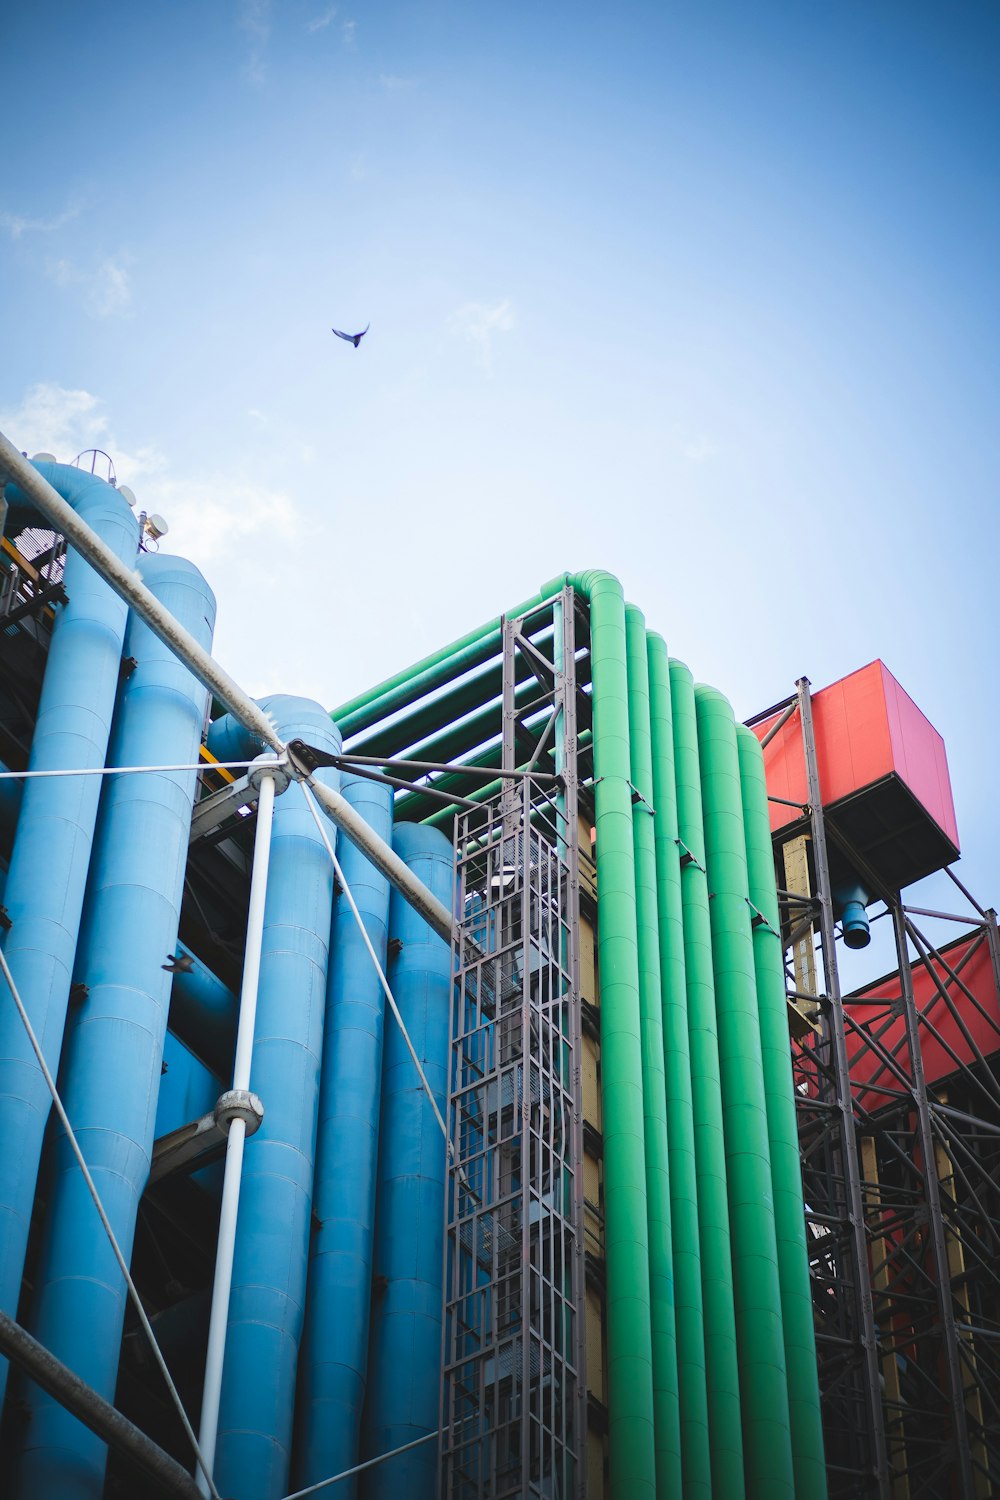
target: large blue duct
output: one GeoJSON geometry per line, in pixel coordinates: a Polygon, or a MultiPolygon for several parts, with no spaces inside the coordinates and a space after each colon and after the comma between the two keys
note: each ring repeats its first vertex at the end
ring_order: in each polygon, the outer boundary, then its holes
{"type": "MultiPolygon", "coordinates": [[[[130,1258],[140,1197],[146,1183],[151,1155],[171,981],[161,966],[176,942],[196,771],[111,777],[104,790],[74,976],[88,990],[67,1023],[61,1074],[62,1098],[124,1256],[130,1258]]],[[[35,1331],[41,1342],[109,1401],[114,1396],[127,1292],[77,1162],[63,1136],[57,1142],[37,1281],[35,1331]]],[[[111,764],[190,764],[196,761],[207,705],[206,690],[140,619],[130,616],[125,652],[137,663],[122,687],[111,743],[111,764]]],[[[27,1500],[100,1500],[107,1454],[106,1446],[51,1397],[31,1385],[28,1396],[29,1419],[19,1469],[19,1493],[27,1500]]],[[[144,554],[138,568],[151,591],[208,649],[214,628],[215,598],[198,569],[182,558],[144,554]]]]}
{"type": "MultiPolygon", "coordinates": [[[[333,868],[300,787],[293,783],[275,804],[250,1086],[264,1102],[264,1121],[246,1151],[239,1207],[214,1476],[221,1492],[247,1500],[275,1500],[287,1493],[294,1418],[294,1390],[306,1292],[322,1040],[333,894],[333,868]]],[[[261,700],[285,740],[299,737],[320,750],[337,753],[340,736],[325,710],[306,699],[277,696],[261,700]]],[[[208,746],[219,759],[239,759],[256,754],[261,748],[234,719],[227,715],[211,726],[208,746]]],[[[337,772],[316,773],[336,787],[337,772]]]]}
{"type": "MultiPolygon", "coordinates": [[[[26,782],[4,896],[12,925],[4,945],[6,957],[51,1071],[58,1063],[101,785],[98,776],[40,778],[26,782]]],[[[64,578],[68,603],[57,610],[29,761],[30,770],[98,768],[104,765],[115,700],[127,607],[78,552],[69,550],[64,578]]],[[[51,1098],[13,1004],[0,1005],[0,1141],[18,1145],[0,1152],[0,1309],[16,1315],[33,1200],[51,1098]]],[[[122,560],[132,566],[138,546],[138,522],[122,498],[104,480],[66,465],[38,464],[39,471],[122,560]]],[[[9,485],[6,493],[13,506],[25,507],[24,497],[9,485]]],[[[0,1399],[6,1382],[7,1362],[0,1359],[0,1399]]]]}
{"type": "MultiPolygon", "coordinates": [[[[389,1017],[384,1046],[380,1156],[375,1254],[375,1278],[365,1423],[365,1453],[372,1458],[437,1429],[439,1421],[442,1288],[446,1145],[397,1024],[389,1017]]],[[[390,945],[394,948],[388,978],[402,1016],[442,1114],[445,1108],[452,960],[450,948],[394,890],[390,906],[390,945]]],[[[433,1500],[438,1455],[430,1443],[367,1471],[364,1493],[368,1500],[433,1500]]],[[[445,905],[453,904],[453,851],[442,832],[418,824],[401,824],[394,831],[394,849],[445,905]]]]}
{"type": "MultiPolygon", "coordinates": [[[[304,1487],[357,1464],[367,1368],[385,1004],[381,983],[348,902],[342,893],[335,901],[327,995],[314,1204],[316,1228],[310,1264],[305,1341],[299,1369],[299,1405],[298,1484],[304,1487]]],[[[340,857],[344,875],[379,961],[386,966],[390,891],[388,882],[362,853],[345,840],[340,857]]],[[[392,835],[392,792],[387,786],[349,775],[342,781],[341,792],[379,835],[388,842],[392,835]]],[[[354,1500],[356,1481],[350,1478],[338,1486],[339,1500],[354,1500]]]]}

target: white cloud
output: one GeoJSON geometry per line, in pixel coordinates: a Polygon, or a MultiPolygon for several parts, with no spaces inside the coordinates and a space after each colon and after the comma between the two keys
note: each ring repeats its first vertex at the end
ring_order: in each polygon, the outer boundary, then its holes
{"type": "Polygon", "coordinates": [[[480,366],[488,373],[492,367],[492,343],[494,334],[508,332],[514,325],[513,309],[509,297],[492,307],[482,303],[467,303],[457,310],[449,319],[450,325],[473,345],[480,366]]]}
{"type": "Polygon", "coordinates": [[[379,74],[379,83],[382,88],[388,91],[396,91],[409,89],[416,85],[416,79],[390,74],[379,74]]]}
{"type": "Polygon", "coordinates": [[[120,253],[117,258],[107,257],[91,270],[84,269],[65,257],[48,262],[47,271],[52,280],[62,288],[79,287],[83,293],[83,306],[93,316],[102,318],[125,314],[131,303],[132,293],[126,255],[120,253]]]}
{"type": "Polygon", "coordinates": [[[39,451],[53,451],[59,459],[68,461],[85,448],[103,445],[108,421],[100,410],[100,399],[84,389],[67,389],[54,384],[40,383],[28,389],[18,407],[0,410],[0,428],[16,446],[30,454],[39,451]]]}
{"type": "Polygon", "coordinates": [[[314,17],[306,23],[306,30],[311,33],[326,29],[337,16],[338,10],[337,5],[332,5],[325,11],[314,17]]]}
{"type": "Polygon", "coordinates": [[[136,488],[140,509],[163,513],[170,524],[171,542],[200,565],[210,562],[238,543],[268,528],[275,528],[287,546],[302,534],[303,522],[296,504],[287,493],[229,474],[203,473],[179,478],[172,473],[168,459],[154,443],[125,447],[113,432],[101,398],[86,390],[64,388],[52,383],[39,383],[27,390],[18,406],[0,411],[0,428],[17,447],[31,454],[40,451],[53,452],[60,462],[70,462],[80,453],[97,447],[111,456],[117,481],[136,488]]]}
{"type": "Polygon", "coordinates": [[[351,48],[355,45],[357,27],[357,23],[354,19],[344,20],[342,27],[342,41],[346,47],[351,48]]]}
{"type": "Polygon", "coordinates": [[[239,22],[240,27],[247,35],[248,47],[245,65],[245,75],[251,83],[259,85],[264,81],[266,74],[266,56],[271,30],[271,0],[241,0],[239,22]]]}
{"type": "Polygon", "coordinates": [[[288,494],[253,482],[221,475],[203,475],[177,479],[168,476],[145,482],[138,500],[144,508],[162,513],[170,523],[171,543],[202,566],[230,553],[234,546],[263,531],[273,529],[287,543],[302,535],[304,524],[296,504],[288,494]]]}
{"type": "MultiPolygon", "coordinates": [[[[0,411],[0,429],[20,450],[54,452],[60,461],[69,462],[79,453],[96,447],[111,455],[118,481],[134,487],[139,510],[162,513],[170,526],[160,550],[190,558],[221,596],[215,654],[250,693],[278,690],[314,696],[325,679],[309,649],[289,653],[287,637],[280,630],[261,635],[261,601],[272,607],[276,598],[290,598],[301,585],[303,558],[321,555],[326,544],[325,520],[309,516],[286,489],[269,485],[250,472],[230,472],[221,467],[181,473],[156,444],[122,440],[100,397],[89,391],[40,382],[26,391],[18,404],[0,411]]],[[[303,600],[303,613],[316,640],[321,638],[326,603],[321,591],[313,604],[303,600]]],[[[106,468],[100,462],[95,472],[106,478],[106,468]]]]}
{"type": "Polygon", "coordinates": [[[79,216],[81,210],[79,205],[71,204],[61,213],[47,219],[35,218],[0,210],[0,229],[6,230],[12,240],[20,239],[25,233],[51,233],[57,231],[79,216]]]}

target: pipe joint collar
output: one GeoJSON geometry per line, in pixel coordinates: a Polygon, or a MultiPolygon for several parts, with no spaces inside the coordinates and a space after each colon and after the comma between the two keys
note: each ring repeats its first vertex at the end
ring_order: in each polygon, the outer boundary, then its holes
{"type": "Polygon", "coordinates": [[[285,754],[278,758],[273,752],[269,751],[256,757],[249,768],[248,777],[249,784],[253,791],[259,793],[263,778],[268,775],[273,779],[275,795],[280,795],[287,790],[293,779],[293,773],[285,754]]]}
{"type": "Polygon", "coordinates": [[[222,1094],[217,1101],[213,1113],[216,1125],[227,1133],[233,1122],[238,1119],[243,1120],[248,1138],[260,1128],[264,1115],[264,1107],[259,1097],[249,1090],[233,1089],[222,1094]]]}

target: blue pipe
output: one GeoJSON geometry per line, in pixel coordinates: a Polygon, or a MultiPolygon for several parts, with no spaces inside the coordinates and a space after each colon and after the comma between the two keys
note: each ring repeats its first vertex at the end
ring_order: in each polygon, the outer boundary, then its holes
{"type": "MultiPolygon", "coordinates": [[[[55,1072],[59,1057],[101,785],[98,776],[40,778],[26,783],[6,883],[5,903],[13,925],[4,942],[5,954],[49,1067],[55,1072]]],[[[75,550],[69,550],[64,578],[68,603],[57,609],[29,761],[30,770],[95,768],[104,766],[115,700],[127,612],[126,605],[75,550]]],[[[18,1149],[0,1151],[0,1309],[13,1316],[17,1311],[31,1212],[51,1098],[16,1011],[6,996],[0,1007],[0,1142],[18,1142],[18,1149]]],[[[123,560],[132,565],[138,545],[138,522],[122,498],[101,479],[66,465],[38,464],[39,471],[123,560]]],[[[7,1361],[0,1359],[0,1400],[6,1383],[7,1361]]],[[[8,486],[8,499],[16,501],[20,493],[8,486]]]]}
{"type": "MultiPolygon", "coordinates": [[[[161,965],[176,943],[196,771],[111,777],[104,790],[74,976],[89,992],[67,1021],[60,1085],[65,1106],[124,1256],[129,1259],[152,1148],[171,980],[161,965]]],[[[68,1142],[57,1139],[38,1274],[34,1328],[40,1341],[109,1401],[114,1397],[127,1294],[121,1275],[68,1142]]],[[[113,765],[190,764],[196,760],[208,703],[206,690],[134,613],[129,620],[125,651],[137,664],[120,692],[109,756],[113,765]]],[[[27,1500],[99,1500],[103,1487],[107,1447],[51,1397],[32,1385],[27,1396],[29,1419],[19,1470],[19,1493],[27,1500]]],[[[183,558],[146,553],[138,567],[149,589],[207,649],[211,646],[216,600],[200,572],[183,558]]]]}
{"type": "MultiPolygon", "coordinates": [[[[346,897],[338,895],[334,909],[321,1086],[314,1212],[317,1225],[311,1254],[304,1349],[300,1365],[298,1401],[300,1418],[296,1487],[309,1485],[355,1465],[359,1460],[359,1438],[366,1381],[378,1151],[385,1000],[381,984],[346,897]]],[[[346,880],[383,968],[386,962],[390,885],[361,852],[345,839],[340,857],[346,880]]],[[[392,793],[388,787],[350,775],[342,781],[341,793],[387,843],[392,838],[392,793]]],[[[348,1479],[337,1488],[341,1500],[355,1500],[356,1480],[348,1479]]]]}
{"type": "Polygon", "coordinates": [[[215,1072],[224,1078],[231,1079],[238,1010],[238,1002],[233,992],[182,943],[177,942],[176,951],[191,960],[191,967],[174,973],[170,997],[169,1024],[185,1044],[215,1072]]]}
{"type": "MultiPolygon", "coordinates": [[[[375,1280],[364,1442],[366,1456],[373,1457],[437,1429],[439,1421],[445,1175],[446,1146],[397,1024],[388,1018],[383,1063],[380,1159],[375,1244],[375,1280]]],[[[390,900],[389,940],[402,944],[391,960],[387,977],[442,1114],[445,1110],[452,956],[448,946],[394,890],[390,900]]],[[[398,854],[448,907],[453,904],[453,855],[450,843],[439,830],[416,824],[401,824],[394,829],[393,844],[398,854]]],[[[433,1443],[366,1471],[365,1500],[431,1500],[435,1492],[437,1457],[433,1443]]]]}
{"type": "Polygon", "coordinates": [[[871,898],[869,892],[857,881],[846,883],[835,888],[833,894],[835,909],[840,918],[845,945],[852,949],[861,949],[868,946],[871,940],[870,927],[866,906],[871,898]]]}
{"type": "MultiPolygon", "coordinates": [[[[276,1500],[287,1493],[293,1430],[295,1384],[306,1292],[324,1012],[333,896],[333,868],[299,786],[294,784],[276,800],[265,913],[251,1086],[264,1102],[264,1123],[247,1147],[240,1199],[214,1477],[221,1492],[247,1500],[276,1500]]],[[[340,748],[340,735],[322,706],[300,698],[279,696],[261,700],[285,741],[299,736],[318,749],[336,753],[340,748]]],[[[209,747],[221,760],[256,754],[252,738],[228,715],[210,728],[209,747]]],[[[336,788],[338,773],[323,770],[319,775],[336,788]]]]}

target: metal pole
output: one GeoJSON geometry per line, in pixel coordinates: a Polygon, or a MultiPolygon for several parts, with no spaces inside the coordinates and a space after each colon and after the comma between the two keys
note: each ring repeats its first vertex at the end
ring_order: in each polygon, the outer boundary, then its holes
{"type": "Polygon", "coordinates": [[[849,1250],[863,1366],[864,1410],[870,1445],[871,1471],[880,1500],[888,1500],[888,1462],[881,1394],[881,1381],[870,1278],[864,1212],[843,1009],[836,956],[833,905],[811,703],[809,678],[803,677],[796,682],[806,765],[810,820],[816,876],[819,927],[828,1000],[824,1017],[829,1028],[836,1095],[835,1105],[840,1119],[840,1143],[849,1217],[849,1250]]]}
{"type": "MultiPolygon", "coordinates": [[[[12,480],[116,592],[236,719],[269,746],[280,754],[285,748],[271,719],[155,597],[134,570],[130,570],[13,445],[0,432],[0,479],[12,480]]],[[[311,779],[310,769],[295,765],[296,776],[305,776],[326,813],[447,942],[452,942],[452,913],[408,870],[389,845],[377,837],[341,794],[311,779]]]]}
{"type": "Polygon", "coordinates": [[[101,1439],[130,1458],[167,1493],[181,1500],[199,1500],[203,1493],[190,1473],[37,1341],[4,1312],[0,1311],[0,1353],[19,1365],[35,1383],[52,1396],[101,1439]]]}
{"type": "MultiPolygon", "coordinates": [[[[209,1472],[214,1466],[243,1159],[247,1122],[238,1115],[231,1120],[228,1137],[206,1361],[199,1439],[209,1472]]],[[[233,1076],[233,1090],[248,1093],[254,1036],[275,791],[275,775],[264,772],[259,778],[259,795],[243,974],[233,1076]]],[[[209,1492],[206,1478],[199,1473],[199,1493],[205,1497],[209,1492]]]]}
{"type": "Polygon", "coordinates": [[[900,989],[910,1060],[911,1090],[922,1160],[920,1164],[927,1203],[927,1227],[931,1242],[941,1326],[943,1358],[955,1445],[953,1478],[957,1494],[964,1500],[974,1500],[975,1494],[966,1413],[965,1392],[954,1313],[949,1260],[942,1215],[939,1180],[935,1165],[935,1144],[929,1112],[918,1019],[907,940],[907,924],[897,892],[892,907],[899,966],[900,989]]]}

